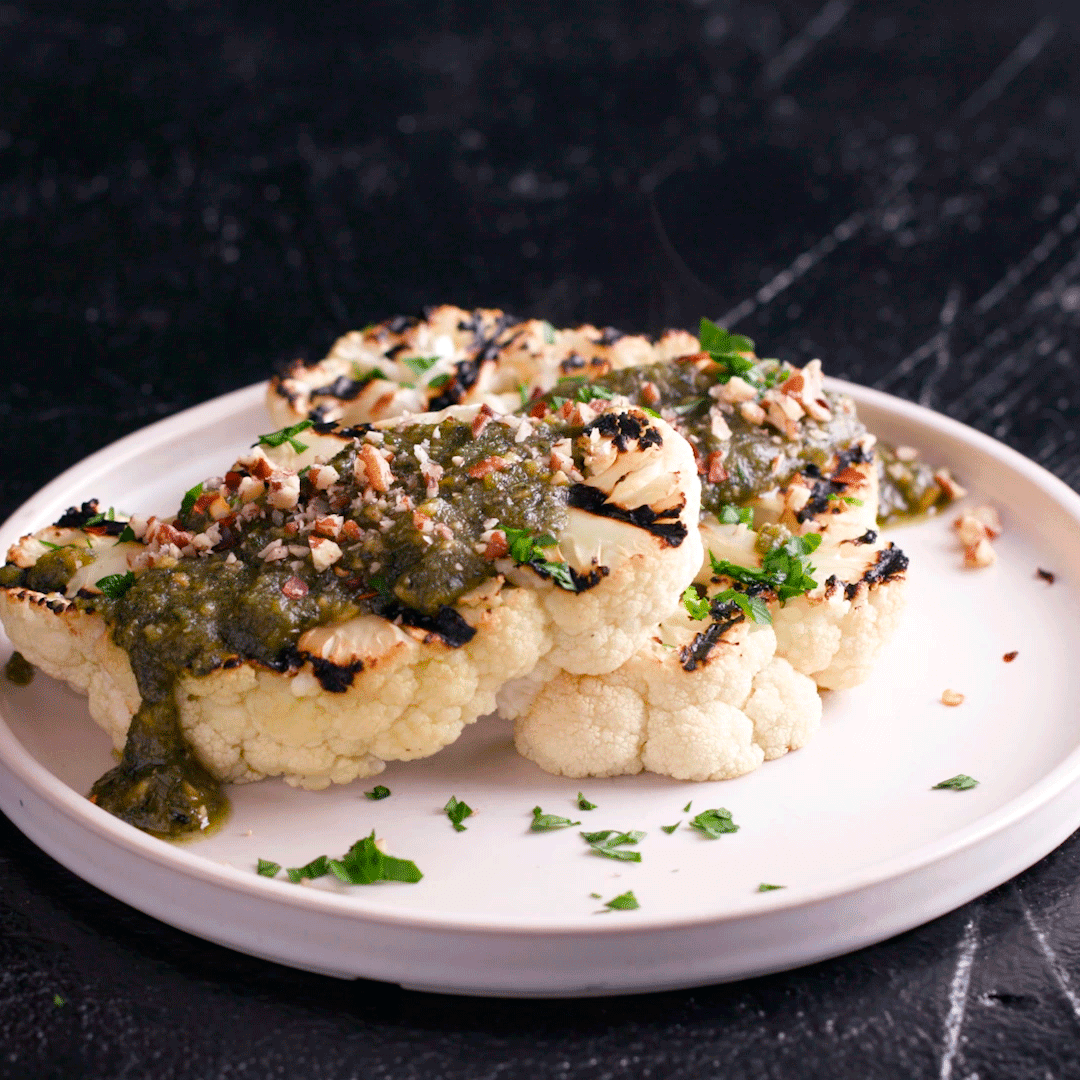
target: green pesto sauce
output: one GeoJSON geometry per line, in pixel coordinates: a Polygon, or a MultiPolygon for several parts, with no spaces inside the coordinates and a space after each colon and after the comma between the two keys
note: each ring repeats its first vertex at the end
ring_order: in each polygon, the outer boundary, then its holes
{"type": "Polygon", "coordinates": [[[949,501],[945,492],[934,478],[934,467],[917,458],[909,462],[900,461],[896,456],[894,448],[879,441],[876,447],[879,488],[878,522],[882,524],[894,523],[926,513],[945,505],[949,501]]]}
{"type": "MultiPolygon", "coordinates": [[[[723,416],[731,432],[731,440],[719,440],[711,430],[709,390],[717,383],[717,368],[698,369],[697,364],[661,363],[612,371],[593,380],[577,377],[561,381],[552,393],[572,397],[577,387],[591,381],[642,406],[642,387],[650,381],[658,390],[660,401],[650,406],[657,411],[671,409],[678,415],[674,425],[694,446],[702,462],[715,452],[722,452],[727,478],[717,483],[702,477],[702,509],[717,514],[724,504],[744,505],[758,495],[785,483],[807,463],[823,467],[834,453],[848,448],[865,434],[865,428],[852,412],[837,408],[838,395],[826,394],[832,408],[829,421],[819,422],[807,416],[799,422],[800,439],[791,441],[768,425],[752,425],[735,409],[723,416]]],[[[771,360],[757,365],[762,372],[773,371],[779,366],[771,360]]]]}
{"type": "MultiPolygon", "coordinates": [[[[469,424],[450,420],[438,426],[420,425],[384,432],[383,446],[393,451],[394,489],[374,504],[362,502],[353,467],[358,448],[350,444],[332,460],[349,503],[336,511],[366,530],[359,545],[342,540],[343,557],[325,571],[316,571],[310,557],[264,562],[259,553],[274,540],[300,545],[307,537],[285,532],[289,513],[234,524],[231,549],[143,571],[121,597],[81,596],[74,602],[83,609],[101,612],[115,641],[128,654],[143,701],[130,726],[121,762],[95,784],[90,795],[98,804],[138,828],[169,839],[206,828],[226,812],[228,804],[220,783],[198,762],[182,734],[176,704],[177,680],[183,672],[204,676],[237,656],[284,670],[301,635],[310,628],[373,612],[391,617],[403,607],[432,615],[497,573],[494,564],[475,551],[486,520],[537,533],[556,533],[566,524],[566,488],[551,484],[550,451],[555,441],[578,432],[563,425],[535,422],[533,435],[515,444],[515,431],[493,420],[475,439],[469,424]],[[414,449],[419,446],[445,470],[431,496],[414,449]],[[494,456],[507,460],[504,468],[469,478],[469,467],[494,456]],[[450,534],[422,533],[416,526],[415,511],[447,526],[450,534]],[[300,579],[307,591],[298,596],[294,580],[288,597],[281,589],[290,579],[300,579]],[[412,508],[398,501],[407,493],[412,508]]],[[[0,571],[0,584],[61,592],[90,553],[72,545],[44,554],[33,568],[22,570],[9,564],[0,571]]],[[[180,519],[184,527],[197,532],[211,524],[193,510],[180,519]]],[[[321,496],[303,479],[301,506],[321,496]]]]}
{"type": "Polygon", "coordinates": [[[29,686],[33,679],[35,669],[20,652],[15,651],[5,665],[5,677],[13,684],[19,686],[29,686]]]}

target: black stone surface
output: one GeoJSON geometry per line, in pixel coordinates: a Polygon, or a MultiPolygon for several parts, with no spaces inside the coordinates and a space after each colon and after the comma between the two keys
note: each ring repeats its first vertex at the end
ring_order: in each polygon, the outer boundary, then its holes
{"type": "MultiPolygon", "coordinates": [[[[441,4],[43,1],[0,5],[0,462],[0,510],[5,515],[66,465],[146,422],[263,377],[275,363],[320,354],[340,331],[433,302],[496,305],[566,323],[583,320],[646,331],[712,314],[796,363],[820,354],[829,371],[921,400],[1007,441],[1075,485],[1079,482],[1077,346],[1080,323],[1080,101],[1074,12],[1006,2],[936,4],[789,0],[618,3],[441,4]]],[[[0,1076],[26,1078],[490,1078],[937,1077],[960,1080],[1080,1077],[1080,839],[1074,837],[1028,873],[958,912],[854,956],[743,984],[629,999],[547,1003],[450,999],[305,975],[235,954],[164,927],[80,883],[0,822],[0,1076]]]]}

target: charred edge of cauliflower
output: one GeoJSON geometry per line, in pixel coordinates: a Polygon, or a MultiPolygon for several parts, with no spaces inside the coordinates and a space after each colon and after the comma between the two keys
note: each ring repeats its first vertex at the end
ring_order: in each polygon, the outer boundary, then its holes
{"type": "Polygon", "coordinates": [[[562,671],[544,680],[523,680],[500,695],[502,713],[515,719],[515,743],[520,753],[547,771],[573,777],[632,774],[645,770],[680,779],[697,781],[729,779],[756,769],[761,763],[804,745],[820,725],[821,707],[815,684],[775,654],[776,639],[770,626],[753,626],[734,605],[727,605],[703,632],[682,609],[660,624],[659,634],[618,669],[604,676],[581,676],[562,671]]]}
{"type": "Polygon", "coordinates": [[[497,309],[465,310],[447,304],[429,310],[423,320],[400,317],[342,336],[324,359],[311,366],[298,361],[270,381],[267,408],[282,427],[304,418],[355,423],[376,421],[405,412],[435,411],[455,404],[488,403],[498,411],[511,412],[521,404],[518,387],[524,385],[527,392],[548,390],[562,377],[587,373],[592,378],[620,368],[642,365],[699,351],[698,340],[685,331],[668,330],[655,344],[646,338],[586,324],[574,329],[559,330],[542,320],[519,321],[497,309]]]}
{"type": "MultiPolygon", "coordinates": [[[[702,557],[701,539],[695,526],[700,513],[700,485],[691,448],[667,423],[636,408],[610,406],[598,413],[585,404],[579,406],[587,421],[580,438],[585,448],[583,479],[570,488],[567,527],[557,536],[559,557],[593,586],[586,592],[571,593],[544,582],[539,593],[554,625],[554,643],[547,662],[574,673],[600,674],[617,668],[642,645],[658,622],[677,607],[681,593],[692,580],[702,557]]],[[[537,568],[503,563],[499,566],[513,582],[537,588],[537,568]]]]}
{"type": "MultiPolygon", "coordinates": [[[[867,679],[882,648],[892,637],[903,611],[908,559],[898,547],[882,540],[876,528],[877,470],[870,450],[864,446],[839,454],[827,469],[798,475],[783,488],[761,497],[754,516],[765,520],[759,527],[766,536],[819,532],[822,542],[812,557],[818,587],[773,609],[778,655],[787,659],[797,671],[810,676],[823,688],[845,690],[867,679]]],[[[707,548],[734,562],[753,557],[742,565],[758,566],[754,533],[742,526],[724,526],[714,522],[702,525],[707,548]]],[[[710,578],[710,568],[704,566],[698,580],[710,578]]]]}
{"type": "MultiPolygon", "coordinates": [[[[548,649],[546,619],[534,594],[513,588],[462,610],[473,632],[468,642],[455,648],[430,630],[401,626],[370,615],[303,634],[287,672],[235,657],[205,676],[182,674],[174,691],[182,729],[200,762],[221,780],[243,782],[281,774],[290,784],[316,789],[381,772],[386,760],[405,760],[431,755],[455,740],[464,727],[495,708],[495,693],[506,679],[525,675],[548,649]]],[[[0,590],[0,618],[15,648],[45,673],[88,695],[90,714],[120,749],[141,698],[127,654],[113,642],[103,617],[60,595],[10,587],[0,590]]]]}

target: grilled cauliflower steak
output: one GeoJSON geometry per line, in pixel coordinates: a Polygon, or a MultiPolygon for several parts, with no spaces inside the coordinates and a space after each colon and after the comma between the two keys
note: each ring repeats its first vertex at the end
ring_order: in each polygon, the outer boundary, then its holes
{"type": "Polygon", "coordinates": [[[495,414],[479,404],[347,430],[304,424],[267,436],[227,472],[189,490],[177,516],[113,520],[90,503],[14,546],[0,574],[0,617],[15,646],[34,664],[89,695],[91,714],[125,750],[120,765],[94,786],[97,802],[142,828],[166,835],[205,826],[223,802],[214,782],[280,776],[312,789],[381,771],[385,761],[433,754],[493,705],[503,682],[525,675],[545,656],[585,673],[610,672],[640,648],[661,613],[670,613],[700,565],[699,485],[690,448],[667,424],[635,408],[583,406],[555,423],[495,414]]]}
{"type": "Polygon", "coordinates": [[[339,338],[325,358],[309,367],[298,361],[271,381],[266,403],[274,420],[284,426],[309,418],[353,424],[376,421],[410,412],[436,410],[457,404],[488,404],[498,412],[514,412],[521,404],[520,387],[528,394],[549,390],[563,377],[585,374],[592,378],[625,367],[650,363],[697,350],[697,340],[683,331],[668,331],[656,345],[647,339],[589,325],[562,331],[541,320],[520,321],[497,309],[466,310],[446,305],[430,309],[423,320],[400,316],[339,338]]]}
{"type": "Polygon", "coordinates": [[[661,622],[656,637],[615,672],[602,676],[577,676],[563,671],[544,682],[527,677],[500,698],[504,714],[515,719],[515,741],[518,751],[547,771],[573,777],[633,774],[643,770],[694,781],[729,779],[756,769],[762,762],[802,746],[818,727],[822,708],[814,683],[775,655],[776,639],[771,627],[755,625],[734,602],[718,600],[716,590],[706,623],[694,622],[684,609],[661,622]]]}

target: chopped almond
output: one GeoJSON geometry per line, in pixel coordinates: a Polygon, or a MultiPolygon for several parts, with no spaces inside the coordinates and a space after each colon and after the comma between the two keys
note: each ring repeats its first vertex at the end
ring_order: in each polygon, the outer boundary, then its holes
{"type": "Polygon", "coordinates": [[[505,534],[500,530],[495,530],[488,541],[483,553],[485,558],[491,561],[504,557],[509,553],[509,546],[505,534]]]}
{"type": "Polygon", "coordinates": [[[472,435],[474,439],[478,438],[483,431],[494,416],[493,410],[485,403],[477,413],[472,422],[471,429],[472,435]]]}
{"type": "Polygon", "coordinates": [[[723,463],[724,455],[722,451],[714,451],[708,456],[706,468],[706,477],[709,483],[719,483],[728,478],[728,473],[723,463]]]}
{"type": "Polygon", "coordinates": [[[942,489],[948,498],[952,501],[962,498],[967,495],[967,490],[954,479],[948,469],[943,467],[938,469],[934,474],[934,479],[942,489]]]}
{"type": "Polygon", "coordinates": [[[996,562],[997,556],[989,540],[984,537],[974,547],[965,549],[964,556],[964,566],[971,568],[983,568],[992,565],[996,562]]]}
{"type": "Polygon", "coordinates": [[[493,472],[500,471],[506,467],[506,461],[502,457],[496,456],[491,456],[475,463],[466,470],[469,477],[474,479],[481,478],[493,472]]]}
{"type": "Polygon", "coordinates": [[[947,706],[954,707],[959,706],[965,700],[965,696],[961,693],[952,689],[947,689],[943,691],[940,701],[947,706]]]}
{"type": "Polygon", "coordinates": [[[378,493],[388,491],[393,478],[389,465],[373,444],[365,443],[360,449],[354,463],[354,470],[357,481],[365,483],[378,493]]]}

